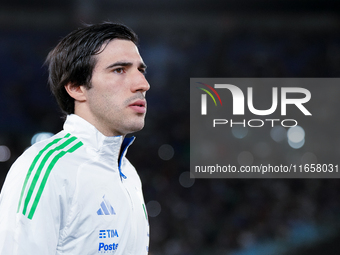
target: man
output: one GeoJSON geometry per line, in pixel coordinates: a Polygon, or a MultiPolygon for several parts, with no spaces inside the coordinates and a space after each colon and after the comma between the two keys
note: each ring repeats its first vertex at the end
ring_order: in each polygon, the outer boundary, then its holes
{"type": "Polygon", "coordinates": [[[145,92],[150,88],[145,76],[146,67],[137,49],[137,37],[133,31],[121,24],[104,23],[79,29],[66,36],[48,56],[50,86],[61,108],[67,115],[64,130],[49,139],[34,145],[23,153],[12,166],[6,178],[0,197],[0,255],[21,254],[44,255],[64,254],[81,255],[102,253],[127,254],[148,254],[149,225],[139,177],[135,169],[125,157],[127,149],[135,138],[125,138],[126,134],[143,129],[146,110],[145,92]]]}

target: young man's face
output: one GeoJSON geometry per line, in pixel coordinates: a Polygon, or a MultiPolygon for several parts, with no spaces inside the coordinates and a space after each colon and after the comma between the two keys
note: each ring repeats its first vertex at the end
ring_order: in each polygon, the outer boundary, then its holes
{"type": "Polygon", "coordinates": [[[150,87],[144,75],[146,67],[141,57],[135,44],[127,40],[115,39],[109,42],[101,53],[95,56],[97,61],[93,71],[91,82],[92,88],[85,90],[86,101],[88,113],[88,121],[94,125],[97,129],[107,136],[123,135],[143,129],[146,110],[146,105],[145,96],[146,92],[150,87]]]}

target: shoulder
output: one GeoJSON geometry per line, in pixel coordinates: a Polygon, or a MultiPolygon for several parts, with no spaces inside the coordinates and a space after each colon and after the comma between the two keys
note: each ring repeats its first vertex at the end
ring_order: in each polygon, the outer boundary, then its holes
{"type": "Polygon", "coordinates": [[[63,131],[62,131],[50,138],[35,144],[28,148],[15,162],[12,166],[8,174],[7,179],[17,182],[23,182],[25,177],[30,179],[34,176],[41,177],[44,175],[47,177],[51,175],[68,175],[72,174],[72,171],[67,171],[71,169],[75,171],[87,156],[82,151],[83,143],[76,137],[63,131]]]}
{"type": "Polygon", "coordinates": [[[0,215],[15,215],[15,211],[21,210],[25,216],[29,212],[28,217],[32,218],[36,208],[38,215],[49,208],[53,208],[58,211],[56,208],[62,204],[63,208],[67,208],[68,204],[72,199],[76,186],[79,167],[85,162],[87,157],[82,142],[76,137],[63,131],[54,136],[41,142],[34,144],[29,148],[15,161],[7,175],[0,197],[0,215]],[[39,204],[47,204],[50,206],[36,206],[39,204]]]}
{"type": "Polygon", "coordinates": [[[83,143],[76,137],[64,131],[62,131],[48,139],[44,140],[33,145],[24,152],[17,160],[14,165],[28,164],[37,165],[46,165],[52,167],[56,164],[59,159],[68,154],[72,154],[73,153],[83,146],[83,143]]]}

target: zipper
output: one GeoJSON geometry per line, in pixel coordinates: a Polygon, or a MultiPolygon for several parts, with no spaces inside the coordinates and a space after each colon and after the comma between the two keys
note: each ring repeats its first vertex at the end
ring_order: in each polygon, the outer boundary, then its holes
{"type": "Polygon", "coordinates": [[[123,179],[127,179],[127,175],[126,177],[122,172],[121,167],[122,160],[124,157],[126,153],[127,149],[131,144],[134,141],[135,137],[132,137],[128,138],[124,138],[124,139],[121,146],[122,151],[121,152],[119,156],[118,167],[118,168],[120,175],[121,180],[123,179]]]}
{"type": "Polygon", "coordinates": [[[128,251],[128,254],[134,254],[134,250],[136,246],[137,240],[137,225],[136,227],[137,221],[136,223],[135,208],[134,203],[130,192],[128,186],[129,188],[129,184],[125,182],[127,182],[127,176],[122,172],[121,165],[123,159],[126,153],[127,149],[132,143],[134,141],[135,137],[130,137],[132,138],[124,138],[121,147],[122,150],[119,156],[118,167],[119,172],[121,180],[121,184],[126,193],[130,201],[130,205],[131,219],[128,219],[128,221],[131,225],[130,224],[131,235],[130,233],[131,238],[128,239],[132,240],[131,242],[131,246],[130,244],[126,247],[128,251]]]}
{"type": "Polygon", "coordinates": [[[131,219],[130,220],[128,219],[131,225],[130,226],[131,233],[130,234],[131,238],[128,239],[132,240],[131,245],[128,245],[127,248],[129,250],[129,254],[134,254],[134,250],[136,246],[137,240],[137,229],[136,223],[137,225],[135,214],[135,208],[132,197],[129,190],[124,183],[125,182],[123,179],[121,183],[125,190],[129,198],[130,202],[131,215],[131,219]]]}

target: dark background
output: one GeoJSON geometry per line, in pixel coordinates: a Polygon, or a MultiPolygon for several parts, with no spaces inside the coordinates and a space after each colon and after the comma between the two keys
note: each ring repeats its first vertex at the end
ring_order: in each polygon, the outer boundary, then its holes
{"type": "MultiPolygon", "coordinates": [[[[148,96],[148,112],[145,128],[136,134],[137,140],[130,149],[127,156],[137,168],[144,186],[144,194],[148,209],[151,231],[150,254],[176,254],[180,255],[203,254],[261,255],[268,254],[339,254],[340,192],[340,179],[274,179],[270,180],[238,179],[189,180],[189,91],[190,77],[340,77],[340,22],[338,1],[324,0],[293,1],[235,0],[188,0],[184,1],[174,0],[130,0],[68,0],[50,1],[44,0],[20,1],[1,0],[0,9],[0,145],[9,148],[11,155],[8,160],[0,163],[0,180],[1,186],[12,163],[31,143],[32,136],[38,132],[58,132],[62,127],[61,114],[47,86],[47,72],[43,64],[48,53],[60,39],[83,23],[94,23],[108,20],[121,22],[133,28],[140,37],[140,52],[148,67],[147,77],[151,86],[148,96]]],[[[330,147],[325,143],[319,146],[334,156],[339,156],[340,150],[335,146],[330,147]]],[[[322,134],[336,145],[340,145],[340,137],[329,137],[334,131],[322,134]]],[[[325,125],[338,117],[325,112],[325,125]]],[[[282,147],[281,156],[297,152],[282,147]]],[[[230,150],[240,142],[235,138],[230,150]]]]}

